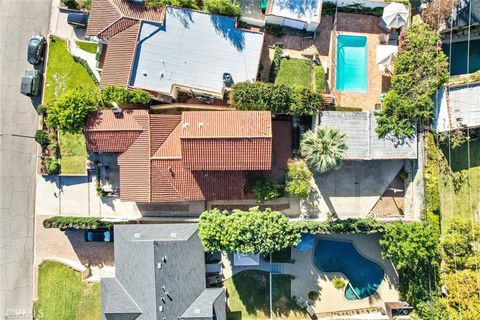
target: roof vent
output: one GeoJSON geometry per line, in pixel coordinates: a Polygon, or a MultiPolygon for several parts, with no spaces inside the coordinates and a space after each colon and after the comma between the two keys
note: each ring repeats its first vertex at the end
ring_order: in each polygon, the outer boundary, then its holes
{"type": "MultiPolygon", "coordinates": [[[[167,256],[163,256],[162,259],[162,260],[165,264],[167,261],[167,256]]],[[[173,235],[172,237],[174,237],[173,235]]]]}
{"type": "Polygon", "coordinates": [[[187,129],[189,127],[189,123],[187,122],[186,122],[182,125],[183,129],[187,129]]]}
{"type": "Polygon", "coordinates": [[[119,115],[122,114],[123,110],[122,108],[118,107],[119,106],[115,104],[113,108],[111,109],[112,111],[115,115],[119,115]]]}
{"type": "Polygon", "coordinates": [[[173,238],[176,238],[177,234],[178,233],[173,232],[169,235],[173,238]]]}
{"type": "Polygon", "coordinates": [[[203,122],[199,122],[198,125],[199,128],[203,128],[204,127],[204,123],[203,122]]]}
{"type": "Polygon", "coordinates": [[[147,76],[147,72],[146,71],[142,71],[142,75],[145,76],[147,76]]]}
{"type": "Polygon", "coordinates": [[[141,234],[139,233],[135,233],[134,236],[136,238],[140,238],[141,236],[141,234]]]}
{"type": "Polygon", "coordinates": [[[158,269],[162,269],[162,264],[160,261],[158,264],[157,262],[157,267],[158,269]]]}
{"type": "Polygon", "coordinates": [[[195,310],[194,308],[194,312],[195,314],[199,314],[200,313],[200,309],[196,308],[195,310]]]}
{"type": "Polygon", "coordinates": [[[159,306],[158,310],[159,308],[159,312],[163,312],[163,306],[159,306]]]}

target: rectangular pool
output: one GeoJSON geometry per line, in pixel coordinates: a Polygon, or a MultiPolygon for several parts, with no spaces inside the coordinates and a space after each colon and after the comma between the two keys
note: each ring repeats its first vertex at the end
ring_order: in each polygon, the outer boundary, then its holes
{"type": "Polygon", "coordinates": [[[361,93],[367,93],[367,37],[362,36],[338,35],[337,40],[337,54],[336,87],[337,91],[343,91],[361,93]]]}

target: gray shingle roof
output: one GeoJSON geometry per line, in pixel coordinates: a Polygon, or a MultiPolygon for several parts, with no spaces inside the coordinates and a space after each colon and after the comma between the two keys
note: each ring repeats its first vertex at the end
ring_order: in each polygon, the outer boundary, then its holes
{"type": "Polygon", "coordinates": [[[375,115],[370,112],[347,112],[325,111],[320,114],[320,127],[329,126],[338,129],[346,135],[346,143],[348,147],[345,159],[352,160],[371,160],[406,159],[417,159],[417,136],[401,141],[392,137],[383,138],[379,138],[376,132],[377,124],[375,115]]]}
{"type": "MultiPolygon", "coordinates": [[[[143,224],[141,225],[118,225],[114,227],[115,239],[115,278],[102,279],[102,312],[105,319],[127,319],[128,313],[132,314],[140,309],[141,315],[136,319],[177,319],[200,297],[209,297],[212,293],[206,287],[204,249],[198,236],[196,224],[143,224]]],[[[213,305],[203,307],[213,309],[213,305]]]]}
{"type": "Polygon", "coordinates": [[[183,319],[208,318],[213,318],[213,307],[215,300],[224,294],[224,290],[220,288],[213,288],[204,290],[183,314],[181,317],[183,319]]]}

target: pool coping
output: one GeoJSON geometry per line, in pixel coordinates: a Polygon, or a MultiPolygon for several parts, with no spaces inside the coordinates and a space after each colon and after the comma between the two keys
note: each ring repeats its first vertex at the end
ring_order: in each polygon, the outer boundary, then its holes
{"type": "Polygon", "coordinates": [[[336,64],[335,79],[334,87],[336,91],[340,93],[355,94],[363,94],[368,95],[369,93],[369,85],[368,81],[369,77],[368,76],[369,72],[368,61],[368,48],[369,44],[368,37],[364,35],[358,35],[355,33],[342,33],[338,32],[336,35],[336,40],[335,42],[337,47],[336,50],[336,55],[335,60],[336,64]],[[365,78],[366,86],[366,90],[365,92],[361,92],[345,90],[340,90],[337,88],[338,76],[338,70],[339,72],[338,63],[338,57],[339,53],[338,46],[338,38],[342,36],[345,36],[365,38],[365,62],[366,74],[365,78]]]}
{"type": "MultiPolygon", "coordinates": [[[[315,269],[325,274],[338,275],[342,275],[349,282],[344,286],[343,290],[343,294],[342,298],[347,302],[353,302],[362,301],[368,299],[372,296],[377,293],[385,280],[386,273],[383,264],[375,259],[369,257],[362,253],[362,252],[355,244],[353,240],[347,239],[334,239],[320,235],[319,237],[317,234],[315,241],[314,247],[311,256],[311,262],[315,269]],[[383,272],[383,276],[379,286],[372,294],[364,298],[356,300],[350,300],[346,299],[345,295],[345,291],[346,287],[350,284],[350,280],[346,275],[341,272],[326,272],[321,270],[315,263],[314,258],[314,254],[316,249],[317,243],[319,239],[324,239],[334,241],[347,242],[351,243],[354,248],[362,257],[375,263],[380,266],[383,272]]],[[[352,289],[355,293],[358,297],[358,295],[352,287],[352,289]]]]}

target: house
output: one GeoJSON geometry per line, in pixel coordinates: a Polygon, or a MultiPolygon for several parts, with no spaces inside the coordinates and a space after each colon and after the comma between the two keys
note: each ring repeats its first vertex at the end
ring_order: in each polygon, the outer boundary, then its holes
{"type": "Polygon", "coordinates": [[[319,26],[321,18],[322,4],[322,0],[270,0],[265,13],[265,22],[268,24],[273,24],[303,30],[314,32],[319,26]]]}
{"type": "Polygon", "coordinates": [[[466,83],[447,86],[438,90],[435,99],[434,119],[433,126],[436,132],[444,132],[454,130],[460,130],[468,128],[476,128],[480,127],[480,108],[479,104],[480,98],[480,82],[474,83],[466,83]]]}
{"type": "Polygon", "coordinates": [[[196,224],[142,224],[140,225],[116,225],[114,229],[115,245],[115,277],[101,279],[102,305],[102,319],[106,320],[125,319],[143,319],[147,320],[178,319],[184,320],[191,319],[226,319],[225,292],[224,288],[206,288],[206,279],[205,252],[198,235],[196,224]]]}
{"type": "Polygon", "coordinates": [[[146,90],[159,101],[170,102],[177,97],[179,91],[194,95],[222,99],[230,86],[237,82],[256,80],[263,43],[263,33],[236,28],[236,19],[187,9],[170,7],[155,10],[149,9],[142,4],[134,5],[122,0],[94,0],[88,28],[87,35],[96,36],[101,39],[102,45],[99,66],[102,70],[101,86],[115,85],[146,90]]]}
{"type": "Polygon", "coordinates": [[[323,111],[320,115],[320,127],[329,126],[337,129],[344,133],[346,137],[347,150],[345,160],[384,160],[407,159],[417,159],[417,137],[415,136],[410,139],[406,139],[402,141],[389,137],[383,138],[379,138],[376,132],[377,124],[375,115],[371,112],[347,112],[323,111]]]}
{"type": "Polygon", "coordinates": [[[225,200],[237,200],[244,199],[244,186],[246,173],[260,171],[264,172],[272,169],[272,162],[284,169],[287,158],[280,156],[276,163],[272,156],[272,124],[270,111],[198,111],[184,112],[180,115],[151,114],[146,110],[124,110],[118,114],[110,110],[93,112],[88,119],[84,130],[87,144],[87,150],[92,153],[117,153],[120,179],[120,199],[124,201],[132,201],[141,203],[225,200]],[[280,159],[285,162],[277,164],[280,159]]]}

